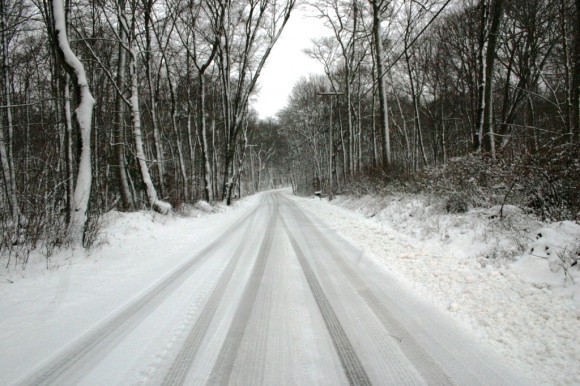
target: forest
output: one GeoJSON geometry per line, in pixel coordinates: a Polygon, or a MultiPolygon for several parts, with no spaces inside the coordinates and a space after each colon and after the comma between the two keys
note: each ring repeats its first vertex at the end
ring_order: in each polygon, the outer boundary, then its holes
{"type": "Polygon", "coordinates": [[[165,215],[201,201],[226,203],[257,191],[291,185],[296,194],[310,195],[316,192],[330,198],[341,192],[360,194],[389,189],[437,191],[459,201],[457,205],[520,201],[548,220],[577,219],[580,212],[579,111],[580,69],[580,0],[162,0],[1,0],[0,25],[1,52],[0,151],[2,178],[0,201],[0,250],[24,262],[31,249],[42,248],[48,253],[64,245],[91,246],[98,234],[101,213],[150,209],[165,215]],[[326,26],[331,34],[314,40],[305,53],[323,65],[324,75],[306,74],[294,87],[286,106],[275,119],[259,120],[251,105],[262,69],[291,16],[299,6],[326,26]]]}

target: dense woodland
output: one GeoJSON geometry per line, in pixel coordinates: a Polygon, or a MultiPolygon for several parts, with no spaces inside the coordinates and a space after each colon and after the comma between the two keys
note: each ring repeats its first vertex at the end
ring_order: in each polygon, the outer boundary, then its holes
{"type": "Polygon", "coordinates": [[[539,164],[545,168],[534,169],[569,209],[558,217],[576,217],[579,209],[567,197],[577,196],[579,175],[580,0],[306,0],[79,0],[2,0],[0,26],[2,54],[0,121],[0,152],[2,175],[0,250],[16,254],[39,246],[49,250],[71,243],[89,245],[94,241],[99,215],[110,210],[129,211],[147,208],[165,214],[201,200],[230,202],[236,197],[263,189],[291,185],[296,193],[333,195],[372,174],[377,180],[411,179],[428,169],[468,155],[484,161],[490,169],[512,173],[539,164]],[[275,120],[259,121],[251,108],[251,99],[258,89],[259,76],[271,51],[296,7],[300,5],[329,28],[329,36],[314,40],[306,53],[323,64],[325,75],[306,75],[294,88],[287,106],[275,120]]]}
{"type": "Polygon", "coordinates": [[[578,2],[545,0],[485,1],[372,1],[366,2],[325,0],[312,3],[318,16],[333,31],[333,36],[317,39],[307,53],[324,65],[327,75],[306,77],[294,88],[289,105],[280,115],[280,123],[292,149],[296,189],[309,190],[314,178],[323,189],[331,193],[356,176],[374,169],[387,178],[395,172],[412,175],[428,166],[444,164],[455,157],[478,153],[484,159],[507,163],[548,152],[559,152],[578,164],[578,96],[580,60],[578,2]]]}

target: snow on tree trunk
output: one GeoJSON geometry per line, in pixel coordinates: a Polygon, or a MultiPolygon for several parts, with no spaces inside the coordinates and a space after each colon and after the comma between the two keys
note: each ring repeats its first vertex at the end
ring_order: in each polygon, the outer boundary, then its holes
{"type": "Polygon", "coordinates": [[[212,183],[211,179],[212,175],[212,171],[209,156],[209,145],[207,135],[207,131],[205,113],[206,109],[205,102],[205,92],[204,75],[199,73],[198,83],[199,89],[199,100],[200,132],[201,139],[200,141],[202,153],[202,158],[204,166],[203,172],[204,180],[204,199],[209,202],[215,198],[212,190],[212,183]]]}
{"type": "Polygon", "coordinates": [[[65,128],[64,149],[66,184],[67,210],[67,216],[66,220],[67,224],[70,224],[72,216],[74,212],[74,179],[73,172],[74,174],[73,149],[73,138],[72,134],[73,128],[71,108],[70,81],[70,76],[66,74],[63,81],[64,111],[65,128]]]}
{"type": "Polygon", "coordinates": [[[131,82],[131,95],[130,99],[133,124],[133,131],[135,139],[135,151],[143,182],[146,188],[146,192],[150,206],[156,211],[162,214],[168,214],[172,208],[170,204],[158,199],[157,192],[153,184],[149,171],[145,155],[141,127],[141,116],[139,106],[138,82],[136,69],[137,53],[135,48],[131,47],[130,55],[131,59],[129,67],[131,82]]]}
{"type": "Polygon", "coordinates": [[[90,91],[84,67],[80,61],[70,48],[66,31],[66,24],[63,0],[52,0],[53,17],[56,45],[65,65],[67,71],[75,81],[78,94],[80,98],[80,102],[75,112],[80,131],[81,143],[81,148],[77,179],[73,200],[74,204],[68,231],[68,240],[78,245],[82,243],[85,228],[87,220],[87,213],[92,181],[91,160],[91,150],[90,146],[92,115],[95,101],[90,91]]]}

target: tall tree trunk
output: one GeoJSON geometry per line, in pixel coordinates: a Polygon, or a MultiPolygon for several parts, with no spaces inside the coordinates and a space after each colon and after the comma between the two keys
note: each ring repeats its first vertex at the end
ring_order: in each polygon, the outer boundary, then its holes
{"type": "Polygon", "coordinates": [[[477,153],[481,152],[483,142],[486,101],[485,95],[486,85],[486,64],[485,55],[487,42],[488,20],[488,0],[480,0],[480,25],[479,38],[478,57],[477,61],[479,65],[478,72],[478,102],[476,120],[476,125],[474,139],[474,148],[477,153]]]}
{"type": "Polygon", "coordinates": [[[489,134],[489,148],[492,159],[496,159],[495,146],[495,141],[493,119],[493,76],[496,52],[497,39],[500,29],[501,21],[503,14],[503,4],[504,0],[492,0],[491,18],[486,55],[485,78],[485,95],[484,93],[485,103],[484,121],[485,127],[482,129],[489,134]]]}
{"type": "Polygon", "coordinates": [[[134,209],[134,204],[130,189],[126,166],[125,139],[125,101],[122,93],[124,92],[126,84],[126,58],[127,54],[125,45],[127,44],[127,26],[122,16],[122,10],[124,10],[125,0],[118,0],[118,28],[119,40],[118,54],[117,77],[116,81],[119,94],[116,99],[117,121],[117,126],[114,132],[114,144],[116,164],[116,172],[119,183],[119,188],[121,199],[121,206],[123,210],[130,210],[134,209]]]}
{"type": "Polygon", "coordinates": [[[164,152],[161,140],[157,103],[157,91],[153,79],[151,35],[151,14],[154,0],[144,0],[144,15],[145,37],[146,41],[145,50],[145,70],[147,78],[147,83],[149,90],[151,116],[153,129],[154,145],[156,163],[155,165],[158,173],[160,193],[163,198],[168,193],[165,179],[164,152]]]}
{"type": "MultiPolygon", "coordinates": [[[[186,126],[189,152],[189,156],[190,168],[192,172],[191,183],[190,187],[191,195],[188,199],[193,201],[195,198],[196,191],[195,193],[196,180],[195,176],[196,172],[195,165],[195,156],[196,138],[192,132],[192,104],[191,87],[187,87],[187,128],[186,126]]],[[[186,78],[188,82],[191,82],[191,66],[190,57],[191,56],[187,55],[186,60],[187,73],[186,78]]]]}
{"type": "Polygon", "coordinates": [[[382,169],[387,170],[391,163],[391,151],[387,100],[384,79],[384,74],[382,58],[382,41],[380,35],[380,13],[379,0],[372,0],[373,18],[373,22],[372,29],[375,58],[375,63],[377,78],[379,101],[379,111],[381,135],[382,155],[382,169]]]}
{"type": "Polygon", "coordinates": [[[88,206],[91,190],[92,179],[91,156],[91,135],[93,110],[95,101],[90,91],[84,67],[83,65],[70,48],[66,31],[66,24],[64,6],[62,0],[52,0],[53,23],[55,44],[66,70],[74,81],[79,99],[79,103],[75,113],[80,132],[81,145],[77,179],[74,194],[74,210],[68,230],[68,237],[71,242],[78,244],[82,243],[88,215],[88,206]]]}
{"type": "Polygon", "coordinates": [[[408,51],[408,47],[406,45],[404,54],[406,63],[407,71],[409,78],[411,93],[411,98],[413,107],[414,115],[414,124],[416,136],[415,137],[415,150],[417,154],[415,168],[417,168],[418,164],[418,158],[420,153],[425,167],[428,163],[424,144],[422,134],[419,105],[419,96],[417,93],[417,88],[419,88],[415,86],[415,78],[413,75],[411,64],[411,59],[408,51]]]}
{"type": "Polygon", "coordinates": [[[67,206],[66,217],[66,223],[70,224],[72,219],[72,215],[74,211],[74,166],[73,143],[73,126],[71,106],[70,83],[70,77],[67,72],[64,77],[63,86],[64,106],[65,127],[64,125],[65,133],[64,149],[65,165],[66,189],[67,206]]]}
{"type": "MultiPolygon", "coordinates": [[[[405,119],[403,119],[403,127],[401,131],[403,135],[406,153],[405,159],[407,168],[410,170],[413,166],[415,162],[415,159],[411,150],[411,148],[407,126],[405,119]]],[[[395,96],[400,116],[404,118],[404,114],[399,96],[396,93],[395,96]]]]}
{"type": "Polygon", "coordinates": [[[167,74],[166,73],[170,94],[170,104],[171,124],[175,137],[178,156],[180,177],[181,177],[183,184],[181,196],[184,201],[188,201],[189,195],[187,172],[182,142],[180,136],[177,121],[177,103],[175,89],[174,85],[171,79],[171,74],[169,64],[164,52],[162,53],[164,60],[165,66],[167,74]]]}
{"type": "Polygon", "coordinates": [[[572,141],[576,143],[580,143],[580,0],[575,0],[575,12],[574,35],[574,61],[573,84],[573,108],[572,127],[573,125],[572,141]]]}
{"type": "Polygon", "coordinates": [[[0,115],[0,159],[5,187],[5,192],[10,208],[14,228],[17,229],[20,221],[20,211],[19,207],[12,149],[13,137],[13,121],[11,103],[11,78],[9,72],[9,64],[8,60],[9,46],[9,41],[6,35],[8,26],[6,16],[10,8],[10,1],[2,1],[0,5],[0,35],[2,47],[2,82],[4,86],[4,98],[5,109],[3,109],[5,116],[0,115]],[[5,137],[4,128],[4,124],[6,124],[7,137],[5,137]]]}
{"type": "MultiPolygon", "coordinates": [[[[212,141],[211,152],[212,156],[211,161],[211,169],[213,174],[211,179],[213,186],[212,190],[215,201],[219,199],[217,195],[219,191],[218,183],[218,172],[219,166],[218,153],[216,145],[216,139],[217,135],[216,130],[216,118],[212,114],[211,123],[211,135],[212,141]]],[[[216,111],[212,109],[212,111],[216,111]]],[[[215,103],[214,106],[215,109],[215,103]]]]}
{"type": "Polygon", "coordinates": [[[480,59],[480,100],[478,112],[478,124],[476,148],[477,153],[482,151],[483,141],[484,136],[487,132],[489,139],[489,149],[492,159],[496,158],[495,149],[495,138],[493,126],[493,75],[495,64],[495,60],[497,41],[497,37],[499,33],[503,14],[503,0],[490,0],[489,10],[487,7],[487,0],[481,0],[481,27],[479,61],[480,59]]]}
{"type": "Polygon", "coordinates": [[[570,140],[573,141],[574,130],[572,117],[574,108],[573,107],[573,96],[572,73],[570,67],[570,50],[568,40],[567,5],[567,0],[560,0],[560,9],[562,48],[564,59],[565,90],[566,103],[564,107],[564,111],[566,130],[570,136],[570,140]]]}
{"type": "Polygon", "coordinates": [[[359,95],[358,102],[357,125],[357,170],[359,173],[362,169],[362,144],[363,140],[362,133],[362,114],[361,99],[359,95]]]}
{"type": "MultiPolygon", "coordinates": [[[[347,63],[346,66],[345,76],[346,92],[346,106],[347,110],[348,130],[349,134],[348,151],[348,158],[349,164],[348,169],[348,173],[351,177],[354,173],[355,169],[354,163],[355,165],[355,136],[353,124],[352,109],[352,86],[350,81],[351,75],[350,64],[347,63]]],[[[337,102],[337,110],[341,109],[340,108],[337,102]]],[[[348,58],[345,60],[348,61],[348,58]]],[[[332,100],[331,103],[332,106],[332,100]]]]}
{"type": "Polygon", "coordinates": [[[204,199],[209,202],[214,199],[211,179],[212,175],[210,160],[208,135],[207,134],[206,115],[205,84],[204,75],[200,73],[198,79],[199,94],[198,101],[198,109],[200,122],[199,125],[199,132],[201,148],[201,153],[203,165],[204,191],[204,199]]]}
{"type": "Polygon", "coordinates": [[[193,200],[195,195],[195,150],[196,142],[195,138],[192,133],[192,121],[189,103],[189,100],[188,103],[187,128],[187,135],[189,151],[189,160],[191,169],[193,174],[193,178],[191,180],[191,195],[188,199],[193,200]]]}
{"type": "Polygon", "coordinates": [[[372,131],[373,156],[373,168],[377,167],[379,163],[378,154],[377,144],[376,125],[376,91],[373,85],[372,98],[371,113],[372,125],[371,123],[372,131]]]}
{"type": "Polygon", "coordinates": [[[153,210],[163,214],[168,214],[171,209],[171,205],[158,199],[157,192],[152,181],[149,171],[145,154],[141,126],[141,116],[139,106],[139,97],[137,67],[137,51],[134,45],[134,35],[130,46],[130,53],[129,74],[131,81],[131,109],[136,156],[138,163],[142,180],[145,186],[149,204],[153,210]]]}
{"type": "MultiPolygon", "coordinates": [[[[335,174],[334,159],[334,139],[333,116],[333,110],[332,95],[329,99],[330,103],[329,130],[328,155],[328,162],[329,196],[329,200],[333,200],[334,190],[334,178],[335,174]]],[[[352,142],[352,133],[350,133],[351,137],[349,142],[349,149],[352,142]]],[[[349,161],[351,160],[352,154],[349,154],[349,161]]],[[[352,174],[352,170],[349,166],[350,174],[352,174]]],[[[349,122],[349,131],[352,127],[349,122]]]]}

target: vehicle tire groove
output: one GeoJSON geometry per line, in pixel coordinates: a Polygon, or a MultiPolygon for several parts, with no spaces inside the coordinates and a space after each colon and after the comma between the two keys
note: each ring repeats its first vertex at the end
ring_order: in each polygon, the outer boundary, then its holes
{"type": "Polygon", "coordinates": [[[213,251],[222,245],[223,241],[232,237],[237,234],[236,230],[253,215],[254,211],[249,211],[217,237],[193,256],[164,277],[155,285],[132,301],[117,314],[111,317],[90,333],[83,335],[37,370],[16,384],[21,385],[51,385],[74,384],[91,368],[93,364],[102,358],[104,354],[111,351],[122,338],[128,334],[173,292],[178,287],[202,265],[207,261],[213,251]]]}
{"type": "Polygon", "coordinates": [[[273,200],[272,211],[268,224],[264,238],[261,244],[248,281],[236,310],[225,340],[221,348],[209,378],[208,384],[213,385],[226,385],[230,383],[235,360],[251,314],[264,272],[269,254],[271,250],[273,236],[278,216],[277,200],[273,200]]]}
{"type": "Polygon", "coordinates": [[[374,293],[368,289],[361,277],[350,267],[345,263],[345,259],[341,252],[337,250],[319,230],[313,222],[305,215],[289,200],[286,200],[296,209],[295,212],[304,221],[310,224],[316,235],[317,239],[321,241],[325,247],[333,251],[332,255],[338,267],[357,290],[362,299],[369,305],[369,307],[383,324],[387,330],[391,331],[400,339],[400,347],[402,351],[429,385],[451,385],[455,384],[452,379],[419,344],[406,328],[397,321],[374,293]]]}
{"type": "MultiPolygon", "coordinates": [[[[162,383],[164,385],[180,385],[184,384],[189,370],[199,349],[204,336],[205,336],[218,307],[240,258],[245,245],[244,243],[240,243],[234,252],[233,256],[228,263],[202,311],[183,344],[181,349],[174,360],[162,383]]],[[[244,236],[244,240],[252,230],[256,211],[248,223],[244,236]]]]}
{"type": "Polygon", "coordinates": [[[344,371],[350,385],[371,385],[371,381],[338,318],[326,296],[320,284],[300,247],[286,223],[282,218],[281,221],[286,231],[287,235],[296,254],[310,288],[326,325],[332,341],[338,355],[344,371]]]}

